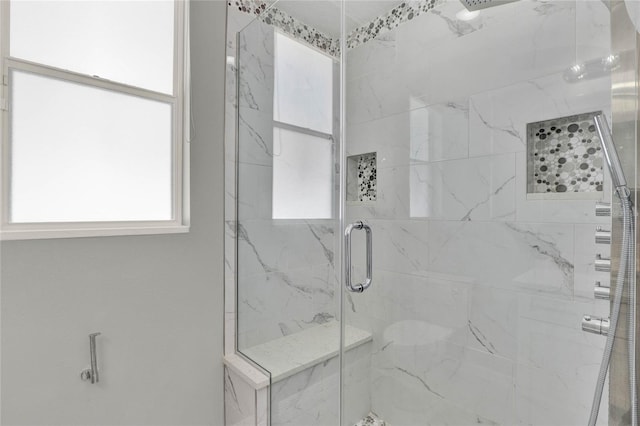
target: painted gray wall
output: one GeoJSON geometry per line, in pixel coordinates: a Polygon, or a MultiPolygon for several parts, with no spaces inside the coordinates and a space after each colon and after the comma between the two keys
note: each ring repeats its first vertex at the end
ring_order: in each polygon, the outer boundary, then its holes
{"type": "Polygon", "coordinates": [[[3,425],[98,425],[221,425],[223,421],[222,335],[223,331],[223,243],[223,142],[225,2],[197,0],[191,3],[192,46],[193,113],[196,125],[196,136],[191,148],[191,195],[192,226],[190,234],[147,236],[88,238],[3,242],[1,246],[1,397],[3,425]],[[79,380],[79,372],[88,365],[88,334],[95,331],[104,333],[98,338],[101,381],[97,386],[79,380]]]}

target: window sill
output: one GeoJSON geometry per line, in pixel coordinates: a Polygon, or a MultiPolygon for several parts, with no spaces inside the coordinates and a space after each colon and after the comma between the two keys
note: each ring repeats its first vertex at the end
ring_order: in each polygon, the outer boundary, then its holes
{"type": "Polygon", "coordinates": [[[14,229],[4,230],[0,232],[0,241],[24,240],[47,239],[72,238],[115,236],[150,235],[166,234],[187,233],[189,232],[190,227],[185,225],[168,225],[166,226],[141,226],[137,227],[91,228],[75,228],[63,229],[59,228],[55,229],[14,229]]]}

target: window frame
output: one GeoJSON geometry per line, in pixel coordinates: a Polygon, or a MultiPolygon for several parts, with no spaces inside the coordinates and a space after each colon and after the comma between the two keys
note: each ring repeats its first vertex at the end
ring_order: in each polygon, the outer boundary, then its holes
{"type": "Polygon", "coordinates": [[[10,39],[10,1],[2,1],[0,5],[1,44],[0,48],[2,76],[1,96],[2,130],[0,137],[2,157],[0,164],[0,186],[2,205],[0,212],[0,240],[15,240],[130,235],[185,233],[189,231],[190,220],[189,203],[189,135],[187,135],[190,112],[188,98],[189,71],[188,66],[188,0],[174,0],[173,94],[166,94],[97,77],[58,68],[9,56],[10,39]],[[172,219],[164,221],[123,221],[16,223],[10,221],[11,183],[11,144],[10,135],[11,111],[9,111],[11,91],[10,74],[12,70],[30,73],[40,76],[79,84],[87,87],[111,91],[115,93],[143,98],[168,104],[172,111],[172,189],[172,219]]]}
{"type": "MultiPolygon", "coordinates": [[[[333,133],[327,133],[317,130],[277,120],[273,117],[272,122],[273,129],[283,129],[292,132],[324,139],[331,141],[334,155],[333,161],[335,161],[335,143],[336,139],[335,135],[336,131],[334,122],[333,133]]],[[[272,178],[272,201],[271,216],[272,220],[281,221],[286,221],[301,222],[334,220],[335,216],[335,197],[331,197],[331,204],[330,208],[331,216],[327,218],[291,218],[275,217],[273,210],[273,200],[274,194],[273,175],[272,178]]],[[[299,40],[289,35],[277,28],[274,29],[274,42],[277,35],[283,36],[312,50],[331,59],[333,68],[332,77],[333,83],[335,82],[335,73],[336,59],[313,46],[299,40]]],[[[336,92],[337,86],[333,84],[333,97],[332,109],[336,108],[336,92]]],[[[274,84],[277,77],[274,66],[274,84]]],[[[274,60],[278,49],[274,49],[274,60]]],[[[331,184],[332,188],[334,184],[332,180],[331,184]]],[[[334,114],[334,109],[331,113],[334,114]]]]}

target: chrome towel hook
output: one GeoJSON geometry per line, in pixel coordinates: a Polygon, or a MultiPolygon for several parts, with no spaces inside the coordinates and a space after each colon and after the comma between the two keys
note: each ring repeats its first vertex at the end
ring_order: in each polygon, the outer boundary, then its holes
{"type": "Polygon", "coordinates": [[[99,376],[97,364],[96,343],[96,337],[101,334],[100,332],[89,334],[90,361],[90,367],[82,371],[80,375],[81,379],[84,381],[90,380],[92,384],[99,382],[99,376]]]}

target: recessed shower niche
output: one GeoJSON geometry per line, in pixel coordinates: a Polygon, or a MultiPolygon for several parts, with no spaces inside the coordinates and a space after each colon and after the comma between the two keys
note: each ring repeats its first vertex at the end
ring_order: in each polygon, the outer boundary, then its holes
{"type": "Polygon", "coordinates": [[[580,114],[556,118],[527,124],[527,199],[601,199],[603,191],[603,153],[593,120],[594,115],[598,112],[580,114]]]}
{"type": "Polygon", "coordinates": [[[361,203],[376,201],[377,197],[377,165],[376,152],[361,154],[347,157],[347,176],[346,199],[348,202],[361,203]]]}

